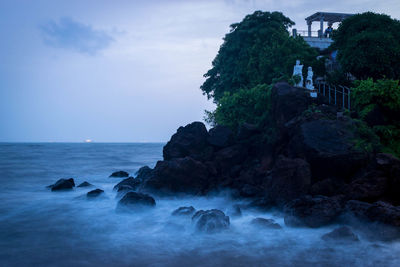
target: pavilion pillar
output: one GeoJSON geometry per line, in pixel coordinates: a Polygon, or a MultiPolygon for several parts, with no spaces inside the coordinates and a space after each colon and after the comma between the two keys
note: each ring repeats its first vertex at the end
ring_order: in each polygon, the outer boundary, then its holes
{"type": "Polygon", "coordinates": [[[324,19],[322,16],[320,19],[320,30],[319,37],[322,38],[323,36],[323,27],[324,19]]]}
{"type": "Polygon", "coordinates": [[[308,37],[311,37],[311,31],[312,27],[311,29],[312,21],[307,21],[308,29],[308,37]]]}

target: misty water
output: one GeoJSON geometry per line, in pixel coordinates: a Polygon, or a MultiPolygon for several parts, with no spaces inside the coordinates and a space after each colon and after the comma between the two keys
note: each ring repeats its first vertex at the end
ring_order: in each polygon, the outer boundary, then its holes
{"type": "Polygon", "coordinates": [[[181,206],[193,206],[197,209],[220,209],[229,215],[233,204],[247,204],[223,195],[208,197],[156,198],[157,206],[141,212],[119,213],[115,211],[118,199],[112,187],[122,179],[108,177],[113,171],[124,170],[134,174],[141,166],[148,165],[152,168],[162,156],[162,144],[0,144],[0,266],[7,266],[266,266],[400,266],[400,242],[383,242],[367,239],[360,235],[360,242],[346,243],[333,243],[322,240],[320,236],[334,229],[337,225],[316,229],[286,227],[280,212],[265,212],[243,209],[241,217],[230,217],[230,229],[220,233],[204,234],[196,232],[189,217],[173,217],[170,212],[181,206]],[[85,181],[95,184],[95,188],[77,188],[69,192],[52,192],[45,187],[61,178],[74,177],[76,185],[85,181]],[[249,223],[255,217],[272,218],[282,226],[282,230],[257,228],[249,223]],[[85,193],[99,187],[105,191],[104,196],[94,200],[87,200],[85,193]]]}

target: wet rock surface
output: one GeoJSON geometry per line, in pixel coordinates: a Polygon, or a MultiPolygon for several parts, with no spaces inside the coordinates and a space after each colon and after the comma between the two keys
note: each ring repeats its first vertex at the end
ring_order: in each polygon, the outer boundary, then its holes
{"type": "Polygon", "coordinates": [[[196,211],[194,207],[192,206],[188,206],[190,207],[181,207],[173,211],[172,214],[174,216],[189,216],[194,215],[192,214],[196,211]]]}
{"type": "Polygon", "coordinates": [[[83,182],[76,187],[89,187],[93,186],[93,185],[86,181],[83,182]]]}
{"type": "Polygon", "coordinates": [[[359,241],[359,239],[357,235],[353,233],[351,229],[347,226],[343,226],[338,228],[337,228],[332,231],[328,233],[323,235],[321,238],[326,241],[348,241],[352,242],[359,241]]]}
{"type": "Polygon", "coordinates": [[[213,210],[202,210],[198,211],[193,215],[192,220],[195,225],[196,230],[206,233],[213,233],[220,232],[220,231],[228,229],[230,224],[230,220],[228,216],[226,216],[222,211],[215,209],[211,209],[213,210]]]}
{"type": "Polygon", "coordinates": [[[129,173],[124,171],[115,171],[117,172],[113,172],[109,177],[113,177],[118,178],[128,177],[129,175],[129,173]]]}
{"type": "Polygon", "coordinates": [[[260,218],[256,218],[251,221],[252,226],[253,225],[258,226],[262,228],[269,229],[282,229],[282,227],[272,219],[260,218]]]}
{"type": "Polygon", "coordinates": [[[90,198],[94,198],[98,197],[104,193],[104,190],[100,189],[97,189],[90,191],[87,193],[87,197],[90,198]]]}
{"type": "Polygon", "coordinates": [[[51,191],[55,191],[68,190],[73,188],[74,186],[75,188],[75,183],[73,178],[68,178],[70,179],[60,179],[54,184],[47,187],[51,189],[51,191]]]}
{"type": "Polygon", "coordinates": [[[146,207],[154,207],[156,204],[154,198],[147,194],[140,193],[134,192],[127,192],[119,201],[116,209],[123,210],[136,209],[146,207]]]}

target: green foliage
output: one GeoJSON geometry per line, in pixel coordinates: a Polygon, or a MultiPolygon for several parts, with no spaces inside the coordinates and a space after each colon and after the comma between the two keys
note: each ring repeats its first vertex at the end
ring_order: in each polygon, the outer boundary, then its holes
{"type": "Polygon", "coordinates": [[[355,119],[354,118],[354,122],[356,137],[354,141],[355,148],[365,152],[368,152],[377,151],[381,149],[380,140],[378,136],[374,131],[372,128],[368,127],[368,126],[364,121],[355,119]]]}
{"type": "Polygon", "coordinates": [[[384,147],[384,151],[400,156],[400,86],[399,81],[391,80],[378,80],[375,82],[371,79],[360,81],[355,82],[356,87],[352,91],[352,100],[353,106],[361,119],[368,123],[371,128],[370,129],[379,137],[381,142],[384,147]]]}
{"type": "Polygon", "coordinates": [[[366,80],[358,81],[354,82],[356,87],[352,90],[352,96],[353,104],[359,113],[364,117],[377,106],[383,110],[385,110],[388,112],[396,113],[400,111],[400,88],[399,81],[385,79],[374,82],[371,78],[366,80]]]}
{"type": "Polygon", "coordinates": [[[216,57],[212,63],[212,67],[204,76],[206,80],[201,87],[204,94],[218,103],[225,97],[225,93],[233,94],[241,90],[252,88],[260,84],[271,84],[274,79],[284,79],[288,80],[291,77],[294,64],[298,58],[307,66],[313,66],[317,55],[317,51],[309,46],[301,37],[291,37],[288,31],[288,27],[293,26],[294,22],[279,12],[267,12],[257,11],[252,14],[245,17],[242,22],[238,23],[232,24],[230,33],[226,34],[224,41],[216,57]]]}
{"type": "Polygon", "coordinates": [[[343,21],[333,35],[334,42],[333,47],[338,50],[338,59],[344,71],[350,73],[359,79],[368,79],[366,78],[380,79],[385,77],[391,79],[396,79],[400,78],[400,21],[391,18],[387,15],[368,12],[355,15],[343,21]]]}
{"type": "Polygon", "coordinates": [[[213,112],[206,111],[206,121],[212,125],[219,124],[228,126],[234,129],[245,122],[255,124],[260,123],[268,114],[270,106],[270,100],[271,86],[263,84],[264,85],[258,85],[248,90],[242,89],[232,94],[225,92],[224,96],[220,100],[215,111],[213,112]]]}

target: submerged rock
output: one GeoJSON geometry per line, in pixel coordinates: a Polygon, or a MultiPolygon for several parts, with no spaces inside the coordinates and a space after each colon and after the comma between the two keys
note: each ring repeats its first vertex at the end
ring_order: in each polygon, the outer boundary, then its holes
{"type": "Polygon", "coordinates": [[[127,192],[121,200],[119,200],[117,207],[117,209],[121,210],[122,209],[134,209],[146,207],[152,207],[156,205],[154,198],[149,195],[141,193],[133,192],[127,192]]]}
{"type": "Polygon", "coordinates": [[[332,231],[328,233],[323,235],[321,238],[326,241],[359,241],[359,239],[357,235],[353,233],[351,229],[350,228],[346,226],[342,226],[342,227],[337,228],[332,231]]]}
{"type": "Polygon", "coordinates": [[[191,215],[195,212],[195,208],[192,206],[188,206],[190,207],[181,207],[172,212],[172,215],[175,216],[187,216],[191,215]]]}
{"type": "Polygon", "coordinates": [[[84,182],[78,185],[77,187],[89,187],[94,185],[91,184],[86,181],[84,181],[84,182]]]}
{"type": "Polygon", "coordinates": [[[109,177],[115,177],[119,178],[128,177],[129,175],[129,173],[124,171],[115,171],[117,172],[113,172],[109,177]]]}
{"type": "Polygon", "coordinates": [[[282,229],[282,227],[272,219],[258,218],[256,218],[251,221],[252,226],[253,225],[255,225],[263,228],[272,229],[282,229]]]}
{"type": "Polygon", "coordinates": [[[291,202],[285,206],[285,215],[284,220],[286,225],[291,226],[306,226],[315,228],[323,226],[332,223],[342,211],[341,205],[337,199],[322,196],[318,196],[314,197],[307,196],[295,200],[291,202]]]}
{"type": "Polygon", "coordinates": [[[104,193],[104,190],[99,189],[95,189],[95,190],[90,191],[87,193],[87,197],[90,198],[98,197],[99,196],[104,193]]]}
{"type": "Polygon", "coordinates": [[[225,215],[222,211],[215,209],[211,209],[213,210],[205,210],[207,211],[201,210],[196,212],[192,218],[192,220],[195,224],[196,229],[199,231],[207,233],[213,233],[221,231],[229,228],[230,222],[229,217],[225,215]]]}
{"type": "Polygon", "coordinates": [[[140,185],[141,181],[132,177],[128,177],[120,182],[116,185],[114,186],[114,190],[115,190],[119,191],[119,189],[125,186],[128,186],[132,188],[133,191],[135,189],[140,185]]]}
{"type": "Polygon", "coordinates": [[[70,179],[59,179],[55,184],[48,186],[49,189],[50,187],[52,191],[66,190],[71,189],[74,187],[75,187],[74,179],[72,178],[68,178],[70,179]]]}

